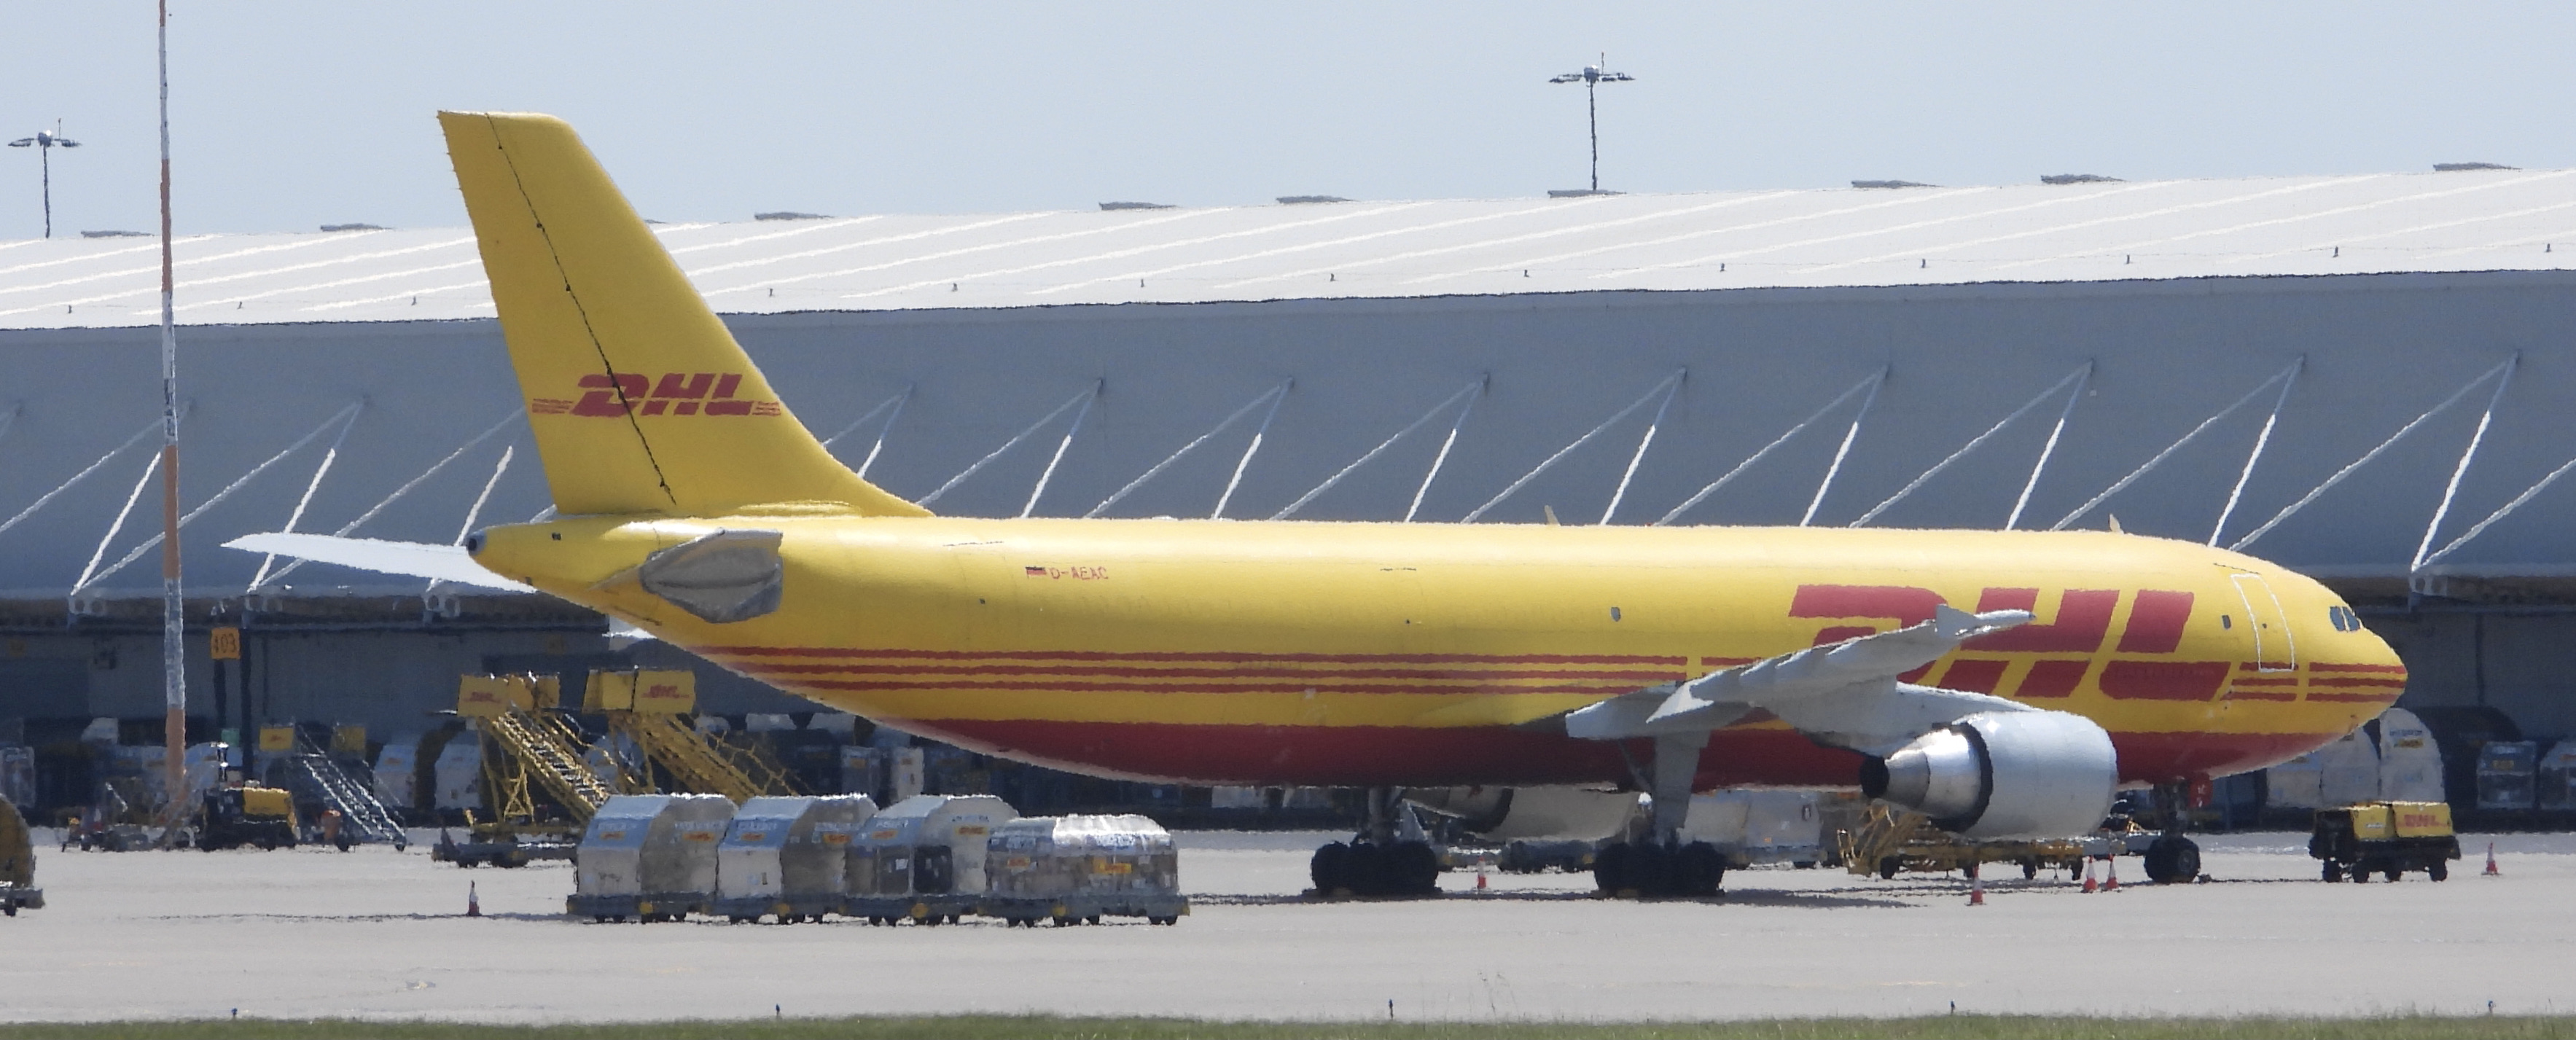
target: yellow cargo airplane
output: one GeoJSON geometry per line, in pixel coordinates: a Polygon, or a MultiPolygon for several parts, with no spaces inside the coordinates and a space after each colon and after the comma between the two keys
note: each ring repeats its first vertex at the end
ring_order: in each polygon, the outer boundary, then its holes
{"type": "MultiPolygon", "coordinates": [[[[2104,532],[1640,527],[937,517],[860,479],[798,422],[566,123],[538,114],[440,115],[559,516],[477,532],[462,550],[289,534],[251,535],[234,545],[381,570],[541,590],[623,620],[747,676],[897,728],[999,756],[1092,774],[1192,783],[1401,788],[1453,810],[1508,815],[1511,788],[1534,789],[1520,808],[1544,815],[1572,787],[1654,793],[1655,830],[1605,869],[1604,885],[1707,892],[1724,866],[1707,846],[1676,843],[1689,792],[1731,785],[1862,788],[1971,838],[2075,835],[2095,829],[2120,786],[2179,785],[2278,763],[2349,733],[2403,692],[2404,666],[2334,595],[2309,579],[2245,556],[2185,542],[2104,532]]],[[[1428,848],[1392,844],[1383,792],[1370,834],[1317,855],[1318,885],[1387,890],[1428,883],[1428,848]]],[[[2170,839],[2161,874],[2197,874],[2197,851],[2170,839]]]]}

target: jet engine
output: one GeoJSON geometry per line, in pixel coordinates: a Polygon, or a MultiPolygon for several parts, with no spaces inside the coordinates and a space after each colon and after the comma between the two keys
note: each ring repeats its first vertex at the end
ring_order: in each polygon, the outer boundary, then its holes
{"type": "Polygon", "coordinates": [[[1862,766],[1861,784],[1865,794],[1929,815],[1937,827],[1974,839],[2062,837],[2090,832],[2100,825],[2114,797],[2117,780],[2116,752],[2106,731],[2088,719],[2063,711],[1977,713],[1927,733],[1882,759],[1872,759],[1862,766]]]}
{"type": "Polygon", "coordinates": [[[1601,791],[1569,787],[1479,787],[1406,789],[1404,799],[1430,811],[1457,818],[1465,830],[1491,840],[1542,839],[1598,840],[1621,831],[1639,802],[1637,793],[1601,791]]]}

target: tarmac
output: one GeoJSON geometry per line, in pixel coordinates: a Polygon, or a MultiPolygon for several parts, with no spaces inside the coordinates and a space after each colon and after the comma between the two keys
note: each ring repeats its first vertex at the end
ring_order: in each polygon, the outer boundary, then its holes
{"type": "Polygon", "coordinates": [[[0,1021],[337,1016],[528,1022],[999,1012],[1291,1019],[1678,1019],[1943,1013],[2302,1014],[2556,1012],[2576,950],[2576,834],[2469,835],[2449,882],[2323,884],[2299,834],[2202,836],[2207,883],[2153,887],[2125,860],[2118,892],[2088,895],[2060,873],[1987,882],[1987,905],[1973,906],[1957,875],[1864,879],[1834,869],[1734,871],[1720,900],[1640,903],[1593,898],[1588,875],[1492,875],[1478,894],[1473,873],[1443,874],[1444,899],[1318,902],[1301,898],[1307,854],[1329,834],[1182,834],[1182,877],[1197,905],[1178,925],[1011,929],[994,922],[953,926],[602,924],[562,916],[574,876],[568,863],[466,870],[386,848],[93,853],[42,851],[36,870],[50,905],[0,921],[0,1021]],[[2480,877],[2487,841],[2495,841],[2502,876],[2480,877]],[[485,916],[463,917],[471,884],[485,916]]]}

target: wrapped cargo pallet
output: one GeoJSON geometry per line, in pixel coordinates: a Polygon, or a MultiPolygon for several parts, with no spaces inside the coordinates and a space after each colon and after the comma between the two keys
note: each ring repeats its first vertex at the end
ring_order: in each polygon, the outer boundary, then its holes
{"type": "Polygon", "coordinates": [[[623,795],[611,797],[594,815],[576,851],[576,893],[568,899],[568,913],[606,922],[632,917],[646,922],[681,918],[692,912],[704,912],[713,900],[717,879],[717,847],[735,810],[732,802],[720,795],[623,795]]]}
{"type": "Polygon", "coordinates": [[[1042,919],[1059,926],[1075,923],[1097,924],[1102,916],[1144,917],[1153,924],[1170,925],[1189,911],[1179,890],[1177,852],[1169,832],[1150,819],[1136,814],[1020,818],[1000,825],[991,836],[985,862],[988,884],[982,912],[1017,926],[1032,926],[1042,919]]]}
{"type": "Polygon", "coordinates": [[[873,924],[890,925],[907,919],[924,924],[952,923],[975,908],[984,889],[987,842],[993,828],[1017,817],[1017,812],[999,798],[988,795],[914,795],[874,815],[850,843],[846,868],[847,899],[842,914],[867,919],[873,924]]]}
{"type": "Polygon", "coordinates": [[[848,845],[854,833],[875,811],[873,800],[863,795],[840,796],[768,796],[749,799],[736,812],[718,850],[717,894],[713,912],[739,923],[774,915],[780,923],[819,919],[840,910],[843,898],[848,845]]]}

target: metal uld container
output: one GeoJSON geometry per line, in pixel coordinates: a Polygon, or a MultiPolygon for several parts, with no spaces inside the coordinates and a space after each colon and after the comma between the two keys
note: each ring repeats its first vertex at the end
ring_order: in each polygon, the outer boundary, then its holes
{"type": "Polygon", "coordinates": [[[1177,855],[1170,833],[1152,820],[1140,815],[1077,815],[1057,817],[1027,817],[1003,823],[990,836],[985,864],[989,895],[1006,898],[1045,898],[1091,894],[1173,895],[1179,893],[1177,855]]]}
{"type": "MultiPolygon", "coordinates": [[[[708,901],[717,884],[717,846],[734,812],[734,804],[720,795],[621,795],[610,798],[593,817],[577,850],[576,901],[583,897],[638,897],[649,902],[669,904],[669,914],[684,913],[708,901]]],[[[607,913],[576,908],[575,913],[607,913]]],[[[656,911],[641,909],[629,912],[650,914],[656,911]]]]}
{"type": "Polygon", "coordinates": [[[848,890],[851,896],[892,897],[912,895],[976,894],[984,891],[987,842],[993,828],[1019,815],[1000,798],[988,795],[915,795],[875,814],[851,844],[847,868],[848,890]]]}
{"type": "Polygon", "coordinates": [[[717,895],[721,914],[754,918],[764,913],[819,915],[834,906],[842,893],[848,842],[854,829],[875,811],[867,796],[772,796],[749,799],[737,810],[718,849],[717,895]]]}
{"type": "Polygon", "coordinates": [[[2539,761],[2536,773],[2538,781],[2534,804],[2539,810],[2556,812],[2576,809],[2576,739],[2558,741],[2539,761]]]}
{"type": "Polygon", "coordinates": [[[2538,745],[2528,741],[2497,741],[2486,743],[2480,751],[2477,762],[2478,809],[2486,810],[2528,810],[2534,807],[2538,745]]]}

